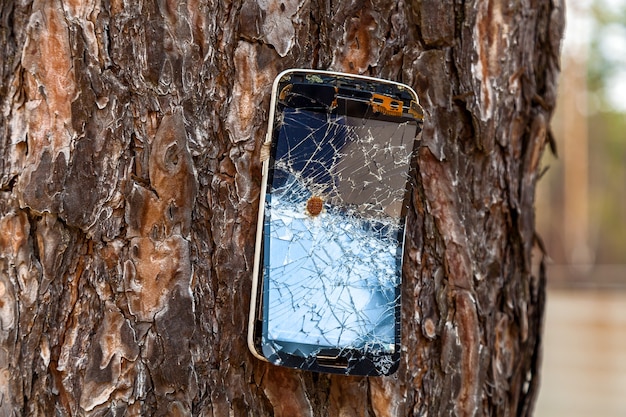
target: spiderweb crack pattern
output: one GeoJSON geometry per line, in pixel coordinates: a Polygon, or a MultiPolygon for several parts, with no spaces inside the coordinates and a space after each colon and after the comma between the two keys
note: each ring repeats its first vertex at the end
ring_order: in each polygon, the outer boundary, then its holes
{"type": "MultiPolygon", "coordinates": [[[[397,336],[395,324],[399,293],[398,288],[403,234],[402,213],[412,148],[417,130],[416,123],[357,118],[338,114],[328,108],[324,111],[283,107],[278,113],[278,138],[273,145],[274,167],[270,174],[270,188],[265,200],[265,278],[267,282],[267,334],[272,350],[308,357],[323,348],[342,350],[354,348],[375,353],[393,353],[397,336]]],[[[382,355],[377,367],[382,371],[393,365],[391,359],[382,355]]]]}

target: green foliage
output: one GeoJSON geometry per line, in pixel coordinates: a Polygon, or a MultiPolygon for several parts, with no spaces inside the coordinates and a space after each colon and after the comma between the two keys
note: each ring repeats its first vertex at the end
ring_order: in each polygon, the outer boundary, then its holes
{"type": "Polygon", "coordinates": [[[588,62],[588,86],[590,99],[595,101],[596,112],[592,112],[588,122],[589,136],[590,228],[591,238],[595,247],[595,257],[597,263],[626,263],[626,93],[626,0],[593,0],[591,7],[592,26],[588,62]]]}
{"type": "MultiPolygon", "coordinates": [[[[588,84],[590,93],[599,100],[600,108],[604,109],[614,106],[616,98],[612,94],[617,83],[623,84],[626,90],[626,0],[594,0],[590,9],[591,22],[592,26],[588,62],[588,84]]],[[[626,109],[626,97],[622,97],[621,110],[626,109]]]]}

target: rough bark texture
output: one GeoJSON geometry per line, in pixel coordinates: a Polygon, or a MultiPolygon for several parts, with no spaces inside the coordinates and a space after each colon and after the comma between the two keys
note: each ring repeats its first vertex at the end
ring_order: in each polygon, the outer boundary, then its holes
{"type": "Polygon", "coordinates": [[[363,416],[530,415],[537,392],[544,289],[543,273],[532,269],[531,250],[535,239],[533,205],[540,158],[549,136],[563,20],[563,0],[482,1],[308,0],[222,1],[21,0],[0,4],[0,299],[0,416],[196,415],[201,416],[363,416]],[[290,67],[321,68],[372,75],[405,82],[417,89],[426,113],[413,206],[409,218],[403,293],[403,362],[393,377],[367,379],[313,374],[270,366],[251,357],[245,342],[260,175],[259,150],[266,128],[270,84],[279,71],[290,67]]]}

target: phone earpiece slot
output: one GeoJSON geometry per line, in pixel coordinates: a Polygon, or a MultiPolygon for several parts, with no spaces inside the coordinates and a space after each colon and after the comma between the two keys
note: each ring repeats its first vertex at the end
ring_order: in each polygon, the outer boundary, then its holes
{"type": "Polygon", "coordinates": [[[344,369],[348,367],[348,362],[347,358],[336,356],[332,356],[318,355],[316,359],[318,364],[318,365],[331,368],[335,368],[344,369]]]}

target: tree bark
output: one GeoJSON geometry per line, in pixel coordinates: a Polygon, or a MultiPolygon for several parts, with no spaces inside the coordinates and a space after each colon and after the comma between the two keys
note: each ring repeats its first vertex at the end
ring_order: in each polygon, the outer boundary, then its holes
{"type": "Polygon", "coordinates": [[[121,415],[226,416],[360,416],[531,415],[537,393],[545,280],[542,268],[533,268],[535,186],[554,108],[564,7],[560,0],[495,1],[289,0],[95,1],[5,1],[0,7],[0,188],[0,414],[7,416],[117,416],[121,415]],[[377,76],[407,83],[418,92],[426,115],[418,153],[418,171],[408,223],[403,290],[403,355],[400,370],[392,377],[368,378],[333,376],[284,369],[259,362],[248,351],[245,338],[260,184],[259,148],[266,131],[271,81],[281,70],[292,67],[327,69],[377,76]]]}

